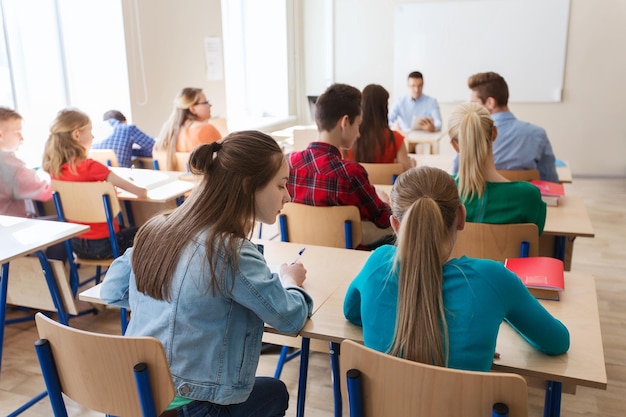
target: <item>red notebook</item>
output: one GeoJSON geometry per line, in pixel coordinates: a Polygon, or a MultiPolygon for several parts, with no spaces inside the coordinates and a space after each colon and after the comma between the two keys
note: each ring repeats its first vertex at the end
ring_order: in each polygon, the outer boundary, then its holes
{"type": "Polygon", "coordinates": [[[554,206],[558,206],[558,197],[565,195],[565,191],[563,185],[559,183],[555,183],[541,180],[533,180],[529,182],[537,187],[538,187],[541,193],[543,199],[547,205],[554,206]]]}
{"type": "Polygon", "coordinates": [[[504,266],[516,274],[536,298],[552,300],[559,300],[559,293],[564,290],[564,269],[563,262],[559,259],[548,257],[529,257],[525,258],[507,258],[504,266]]]}

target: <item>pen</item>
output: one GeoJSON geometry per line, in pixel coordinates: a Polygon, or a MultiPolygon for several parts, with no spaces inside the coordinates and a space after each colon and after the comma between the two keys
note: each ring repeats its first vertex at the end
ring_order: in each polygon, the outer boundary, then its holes
{"type": "Polygon", "coordinates": [[[130,168],[130,172],[129,179],[130,181],[134,181],[133,175],[134,169],[134,165],[131,165],[130,168]]]}
{"type": "Polygon", "coordinates": [[[298,253],[296,257],[292,263],[290,264],[292,265],[296,263],[304,252],[306,248],[304,246],[298,253]]]}

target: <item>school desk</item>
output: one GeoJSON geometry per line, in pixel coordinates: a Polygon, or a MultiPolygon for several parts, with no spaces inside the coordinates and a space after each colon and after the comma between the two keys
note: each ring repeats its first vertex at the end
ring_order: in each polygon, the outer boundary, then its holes
{"type": "Polygon", "coordinates": [[[409,152],[409,153],[426,154],[439,154],[439,144],[442,138],[448,134],[444,130],[432,132],[421,130],[412,130],[410,131],[401,132],[405,138],[405,143],[409,152]],[[428,152],[416,152],[420,146],[428,149],[428,152]]]}
{"type": "Polygon", "coordinates": [[[133,194],[124,190],[119,190],[117,195],[118,199],[124,201],[125,212],[131,225],[140,226],[156,214],[162,211],[174,208],[182,202],[184,195],[192,190],[196,183],[179,179],[184,173],[181,172],[115,167],[111,169],[115,174],[140,186],[148,189],[148,198],[139,198],[133,194]]]}
{"type": "Polygon", "coordinates": [[[71,223],[31,219],[0,215],[0,262],[2,266],[2,273],[0,287],[0,365],[1,368],[2,350],[6,312],[6,306],[9,272],[9,264],[11,260],[33,253],[37,253],[46,277],[53,301],[59,312],[63,314],[64,308],[54,281],[54,277],[42,249],[73,237],[88,230],[89,226],[71,223]]]}
{"type": "MultiPolygon", "coordinates": [[[[497,341],[496,351],[500,354],[500,359],[494,359],[492,370],[496,371],[517,373],[525,377],[530,384],[546,388],[545,416],[558,417],[560,412],[561,392],[575,394],[577,385],[606,390],[607,381],[595,284],[593,277],[588,274],[565,272],[565,290],[561,294],[561,301],[539,301],[547,310],[566,325],[570,333],[570,349],[566,354],[555,356],[547,356],[534,349],[516,332],[505,322],[501,325],[497,341]]],[[[348,322],[343,315],[343,301],[349,281],[343,283],[313,315],[301,332],[302,338],[321,339],[333,343],[331,354],[336,357],[337,347],[345,338],[363,343],[362,329],[348,322]]],[[[335,394],[340,395],[338,378],[342,378],[338,366],[333,368],[333,378],[335,394]]],[[[335,405],[341,407],[341,401],[336,399],[335,405]]],[[[341,415],[341,410],[336,408],[336,415],[341,415]]],[[[336,359],[330,362],[336,363],[336,359]]]]}

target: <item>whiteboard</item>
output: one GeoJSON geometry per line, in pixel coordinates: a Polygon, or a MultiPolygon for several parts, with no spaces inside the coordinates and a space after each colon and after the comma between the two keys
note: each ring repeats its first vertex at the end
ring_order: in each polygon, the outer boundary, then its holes
{"type": "Polygon", "coordinates": [[[408,74],[412,71],[421,71],[424,76],[424,93],[443,102],[468,101],[467,79],[471,75],[478,72],[494,71],[503,76],[509,85],[510,102],[561,102],[565,63],[570,0],[458,0],[397,4],[395,9],[394,40],[394,91],[397,97],[407,93],[406,82],[408,74]]]}

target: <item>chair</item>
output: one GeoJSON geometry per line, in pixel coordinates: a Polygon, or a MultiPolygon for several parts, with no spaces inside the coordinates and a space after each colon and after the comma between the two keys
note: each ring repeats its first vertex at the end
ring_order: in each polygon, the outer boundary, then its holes
{"type": "MultiPolygon", "coordinates": [[[[72,291],[75,296],[79,286],[94,280],[99,284],[102,273],[102,266],[108,268],[116,257],[120,255],[114,228],[114,218],[122,214],[115,189],[112,183],[106,181],[100,182],[79,182],[52,180],[53,196],[55,206],[59,220],[83,223],[107,223],[113,256],[109,258],[96,260],[76,257],[75,262],[70,255],[69,259],[72,291]],[[79,281],[76,263],[83,265],[91,265],[96,267],[96,272],[94,276],[82,282],[79,281]]],[[[127,327],[126,309],[121,308],[121,321],[122,333],[127,327]]],[[[66,241],[68,254],[72,253],[70,241],[66,241]]]]}
{"type": "Polygon", "coordinates": [[[279,221],[282,241],[351,249],[356,247],[360,244],[362,239],[361,220],[359,211],[356,206],[312,206],[295,203],[287,203],[283,208],[279,221]]]}
{"type": "Polygon", "coordinates": [[[422,417],[441,416],[486,417],[492,416],[492,408],[496,402],[507,404],[510,417],[528,416],[528,391],[526,381],[520,375],[506,373],[465,371],[429,365],[402,359],[367,348],[350,340],[346,340],[341,343],[340,367],[342,375],[347,375],[347,381],[342,377],[342,391],[349,404],[351,417],[370,416],[422,417]]]}
{"type": "Polygon", "coordinates": [[[539,171],[535,169],[530,170],[498,170],[498,173],[507,179],[511,181],[527,181],[536,180],[540,179],[539,171]]]}
{"type": "Polygon", "coordinates": [[[400,163],[360,163],[368,174],[369,180],[372,184],[392,185],[397,177],[398,176],[405,171],[403,167],[400,163]]]}
{"type": "Polygon", "coordinates": [[[218,130],[222,137],[228,136],[229,132],[227,124],[227,119],[225,118],[211,118],[209,121],[210,125],[211,124],[218,130]]]}
{"type": "Polygon", "coordinates": [[[173,171],[188,172],[188,164],[190,152],[176,152],[176,163],[174,167],[167,169],[168,165],[168,159],[166,151],[154,150],[153,149],[154,167],[155,170],[162,170],[173,171]]]}
{"type": "Polygon", "coordinates": [[[531,223],[511,224],[490,224],[466,222],[464,230],[458,233],[456,242],[452,252],[452,257],[459,257],[463,255],[471,257],[490,259],[502,262],[507,258],[511,258],[520,257],[522,244],[524,241],[529,243],[528,252],[527,256],[538,256],[539,244],[538,229],[536,225],[531,223]]]}
{"type": "Polygon", "coordinates": [[[307,148],[310,143],[317,140],[318,136],[318,132],[317,128],[293,128],[293,143],[292,152],[301,151],[307,148]]]}
{"type": "Polygon", "coordinates": [[[114,167],[118,167],[118,161],[115,152],[111,149],[90,149],[88,153],[88,158],[90,158],[108,166],[114,167]]]}
{"type": "Polygon", "coordinates": [[[69,327],[56,322],[40,313],[35,316],[40,340],[35,341],[35,347],[55,417],[67,416],[62,393],[87,408],[111,415],[131,417],[140,416],[158,416],[167,407],[174,397],[175,391],[165,352],[159,340],[151,337],[126,337],[93,333],[69,327]]]}

